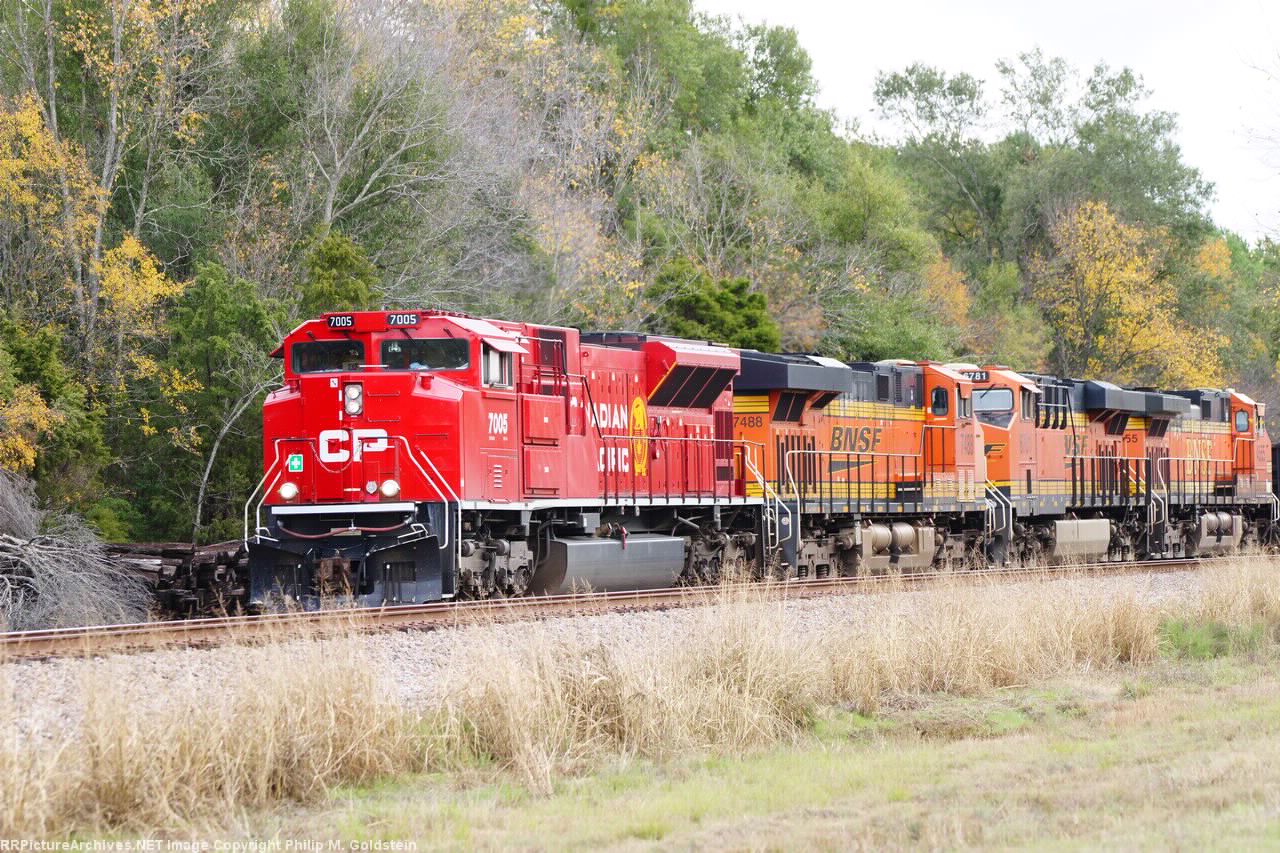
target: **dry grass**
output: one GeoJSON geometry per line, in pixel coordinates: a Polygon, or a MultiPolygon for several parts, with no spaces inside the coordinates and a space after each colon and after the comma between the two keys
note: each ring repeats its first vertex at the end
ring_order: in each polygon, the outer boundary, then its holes
{"type": "Polygon", "coordinates": [[[1042,583],[1005,586],[964,583],[939,591],[878,599],[886,610],[836,637],[808,633],[769,591],[734,594],[691,613],[692,625],[677,642],[637,633],[625,641],[582,648],[545,625],[501,626],[478,632],[480,640],[454,662],[439,704],[426,709],[403,708],[376,678],[358,643],[306,640],[242,650],[234,671],[206,690],[155,697],[122,680],[109,661],[84,685],[82,719],[57,737],[30,731],[12,685],[0,698],[0,809],[11,833],[38,835],[117,829],[137,830],[212,825],[279,802],[311,800],[339,785],[365,783],[399,774],[479,765],[514,771],[533,790],[548,792],[559,776],[634,758],[662,760],[691,753],[734,754],[797,738],[827,709],[837,705],[865,713],[924,694],[974,695],[1075,671],[1151,661],[1161,651],[1162,628],[1171,618],[1264,628],[1274,636],[1280,624],[1280,574],[1269,561],[1235,561],[1210,569],[1202,600],[1159,607],[1132,594],[1105,597],[1085,584],[1042,583]]]}
{"type": "Polygon", "coordinates": [[[1207,574],[1200,604],[1188,615],[1196,621],[1240,627],[1259,627],[1272,633],[1273,638],[1280,641],[1280,583],[1280,568],[1272,561],[1243,559],[1224,561],[1222,565],[1216,565],[1207,574]]]}
{"type": "Polygon", "coordinates": [[[538,626],[522,629],[519,646],[511,647],[500,634],[478,646],[454,669],[443,712],[467,733],[467,750],[518,770],[534,788],[547,792],[555,775],[594,764],[604,756],[660,758],[705,749],[740,750],[771,743],[799,730],[819,700],[813,680],[814,660],[796,637],[788,635],[778,604],[740,601],[697,612],[690,636],[700,639],[671,648],[624,644],[579,647],[538,626]]]}
{"type": "Polygon", "coordinates": [[[924,693],[970,695],[1022,683],[1080,665],[1100,667],[1151,660],[1157,653],[1161,613],[1133,595],[1100,601],[1063,584],[1034,585],[1012,592],[996,585],[960,585],[920,599],[920,604],[863,624],[842,637],[819,636],[796,631],[781,604],[763,592],[735,594],[735,599],[697,612],[689,636],[699,640],[668,648],[623,644],[582,648],[541,628],[526,629],[514,649],[501,636],[475,648],[458,664],[445,712],[469,733],[471,751],[517,770],[534,789],[548,792],[556,775],[600,763],[604,757],[663,759],[693,751],[738,752],[803,734],[818,708],[841,704],[870,714],[886,699],[924,693]]]}
{"type": "Polygon", "coordinates": [[[7,690],[0,716],[5,734],[0,745],[0,811],[6,815],[7,831],[21,835],[61,835],[79,828],[157,828],[195,825],[281,800],[308,800],[339,784],[363,782],[423,768],[426,743],[415,722],[387,697],[357,653],[341,654],[339,644],[308,642],[244,649],[230,682],[187,693],[176,691],[159,698],[122,682],[119,667],[107,661],[85,680],[83,716],[70,739],[51,733],[23,734],[22,711],[13,688],[7,690]]]}

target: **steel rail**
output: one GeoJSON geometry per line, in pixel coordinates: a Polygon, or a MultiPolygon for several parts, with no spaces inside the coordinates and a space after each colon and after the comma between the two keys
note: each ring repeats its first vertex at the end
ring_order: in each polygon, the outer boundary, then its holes
{"type": "Polygon", "coordinates": [[[802,598],[853,592],[875,593],[945,581],[962,582],[1017,578],[1066,578],[1078,574],[1098,575],[1185,571],[1223,558],[1206,558],[940,571],[729,584],[612,592],[587,592],[556,595],[388,606],[377,608],[346,608],[190,619],[186,620],[0,632],[0,662],[24,659],[99,655],[177,647],[193,647],[290,639],[296,636],[334,635],[389,630],[430,629],[612,611],[656,610],[731,602],[736,595],[755,594],[777,599],[802,598]]]}

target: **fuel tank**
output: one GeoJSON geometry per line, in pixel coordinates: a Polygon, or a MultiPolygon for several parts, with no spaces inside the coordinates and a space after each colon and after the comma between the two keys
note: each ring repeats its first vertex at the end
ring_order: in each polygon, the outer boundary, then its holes
{"type": "Polygon", "coordinates": [[[554,594],[588,590],[599,591],[666,588],[675,584],[684,566],[686,545],[683,538],[656,534],[639,533],[627,535],[626,540],[586,536],[554,538],[549,541],[546,554],[536,569],[528,591],[534,594],[554,594]]]}

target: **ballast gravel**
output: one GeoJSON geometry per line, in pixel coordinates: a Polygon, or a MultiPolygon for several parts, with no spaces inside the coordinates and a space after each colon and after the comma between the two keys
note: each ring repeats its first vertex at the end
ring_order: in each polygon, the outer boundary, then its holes
{"type": "MultiPolygon", "coordinates": [[[[168,650],[90,658],[0,663],[0,703],[17,702],[27,736],[52,737],[78,723],[86,696],[117,697],[134,705],[138,713],[162,713],[172,697],[188,692],[197,695],[229,688],[231,678],[240,678],[253,650],[235,646],[168,650]]],[[[531,630],[550,634],[553,641],[585,649],[601,644],[638,644],[661,648],[694,642],[701,607],[682,607],[658,611],[612,612],[475,626],[395,631],[316,641],[342,645],[368,662],[381,689],[399,704],[428,704],[437,699],[448,668],[478,644],[499,642],[516,649],[531,630]]],[[[945,591],[922,589],[782,599],[776,602],[785,630],[817,637],[866,626],[895,612],[926,605],[945,591]]],[[[1013,595],[1031,584],[1065,584],[1084,595],[1106,598],[1132,594],[1155,604],[1175,603],[1198,595],[1204,575],[1199,572],[1150,572],[1130,575],[1074,576],[990,586],[992,596],[1013,595]]]]}

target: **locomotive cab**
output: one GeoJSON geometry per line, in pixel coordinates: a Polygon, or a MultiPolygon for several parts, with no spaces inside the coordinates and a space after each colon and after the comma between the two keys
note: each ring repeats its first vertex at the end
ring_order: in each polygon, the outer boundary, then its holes
{"type": "MultiPolygon", "coordinates": [[[[493,420],[514,419],[513,357],[527,352],[512,332],[472,318],[432,312],[363,312],[327,314],[294,329],[274,354],[284,360],[283,386],[270,394],[264,405],[264,474],[252,532],[250,605],[261,607],[274,597],[310,605],[330,596],[369,605],[421,602],[452,596],[458,526],[456,518],[463,446],[476,440],[457,429],[466,409],[484,405],[493,420]]],[[[511,443],[506,434],[491,432],[490,444],[511,443]]]]}

